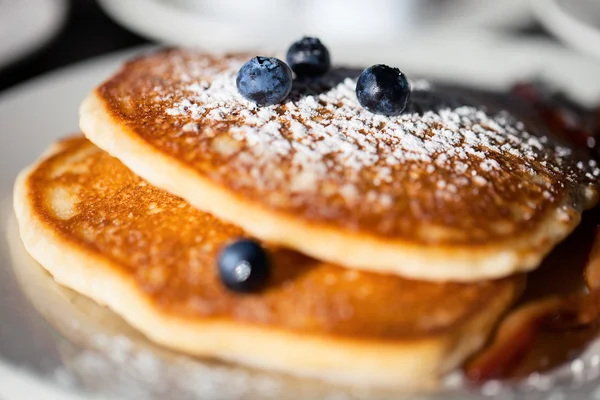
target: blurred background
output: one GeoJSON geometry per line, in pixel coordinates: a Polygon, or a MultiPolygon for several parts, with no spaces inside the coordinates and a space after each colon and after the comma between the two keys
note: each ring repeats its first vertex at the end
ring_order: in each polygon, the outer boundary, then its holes
{"type": "Polygon", "coordinates": [[[263,0],[0,0],[0,91],[54,69],[99,55],[151,43],[164,43],[198,46],[219,51],[258,48],[282,50],[303,34],[318,36],[329,46],[335,61],[347,63],[388,62],[420,75],[499,89],[519,79],[546,79],[585,102],[592,103],[600,96],[600,0],[263,0]]]}

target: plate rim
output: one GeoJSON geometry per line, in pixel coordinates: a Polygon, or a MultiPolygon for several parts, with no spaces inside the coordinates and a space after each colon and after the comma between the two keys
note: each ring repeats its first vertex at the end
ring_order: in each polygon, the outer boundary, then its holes
{"type": "MultiPolygon", "coordinates": [[[[551,32],[564,43],[569,45],[583,53],[600,59],[600,29],[596,29],[588,23],[579,19],[574,15],[564,10],[559,4],[558,0],[531,0],[533,9],[542,25],[551,32]]],[[[600,9],[600,2],[598,6],[600,9]]]]}
{"type": "MultiPolygon", "coordinates": [[[[47,15],[42,19],[38,18],[38,24],[34,24],[37,28],[34,35],[28,38],[23,39],[22,35],[11,35],[11,44],[14,48],[5,55],[0,57],[0,70],[11,67],[15,64],[45,47],[59,34],[67,21],[69,6],[66,0],[37,0],[37,4],[41,1],[45,2],[52,11],[51,15],[47,15]]],[[[36,4],[28,5],[29,10],[33,8],[36,4]]]]}

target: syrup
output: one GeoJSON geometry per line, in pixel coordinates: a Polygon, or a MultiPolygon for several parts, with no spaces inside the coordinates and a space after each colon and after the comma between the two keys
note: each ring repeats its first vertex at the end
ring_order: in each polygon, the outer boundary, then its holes
{"type": "MultiPolygon", "coordinates": [[[[521,304],[503,320],[489,346],[466,363],[464,368],[465,374],[470,381],[478,383],[493,379],[513,379],[525,377],[535,372],[544,372],[576,358],[592,340],[600,335],[600,210],[598,207],[584,215],[584,222],[568,240],[557,248],[537,271],[530,274],[530,284],[521,304]]],[[[596,138],[600,131],[600,107],[594,112],[586,111],[564,98],[547,92],[534,84],[519,84],[514,87],[514,94],[534,107],[549,130],[578,147],[588,149],[596,158],[600,153],[596,138]]]]}

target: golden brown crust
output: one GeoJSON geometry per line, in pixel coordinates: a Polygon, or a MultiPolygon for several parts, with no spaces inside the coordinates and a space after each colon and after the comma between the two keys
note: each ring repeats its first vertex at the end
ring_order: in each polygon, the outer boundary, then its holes
{"type": "Polygon", "coordinates": [[[107,258],[118,274],[133,279],[142,291],[165,313],[182,317],[232,321],[300,332],[376,340],[395,340],[439,334],[451,330],[476,314],[502,292],[513,291],[518,278],[469,284],[428,282],[408,280],[397,277],[353,271],[319,262],[289,250],[270,248],[274,263],[273,274],[265,290],[256,295],[239,295],[224,288],[216,273],[215,256],[223,244],[246,234],[238,228],[221,222],[208,214],[195,210],[181,199],[153,187],[134,175],[116,159],[112,158],[81,137],[62,142],[62,151],[42,163],[28,178],[28,189],[33,211],[52,231],[98,257],[107,258]]]}
{"type": "MultiPolygon", "coordinates": [[[[351,114],[357,100],[341,98],[338,104],[331,104],[331,97],[318,97],[346,76],[353,77],[353,71],[342,70],[320,82],[324,87],[319,89],[298,87],[290,102],[268,108],[255,109],[240,96],[228,93],[227,101],[236,102],[237,107],[215,100],[205,87],[224,77],[232,81],[239,66],[248,59],[248,55],[215,56],[180,50],[169,50],[131,61],[114,76],[99,87],[96,93],[105,101],[109,114],[150,146],[184,164],[219,185],[264,207],[309,221],[382,237],[438,244],[480,245],[533,230],[550,210],[563,204],[571,189],[591,183],[585,175],[591,168],[576,169],[577,158],[558,157],[554,146],[526,132],[525,127],[509,120],[500,125],[503,117],[483,116],[456,114],[462,121],[450,126],[447,119],[419,117],[426,126],[412,136],[391,132],[381,139],[368,141],[396,120],[382,117],[367,120],[365,116],[351,114]],[[373,155],[375,162],[362,158],[341,161],[324,149],[310,148],[316,143],[330,141],[329,136],[316,138],[323,133],[303,119],[301,112],[293,112],[305,97],[313,94],[319,105],[314,106],[311,117],[324,126],[332,125],[340,116],[336,114],[344,102],[352,102],[345,117],[360,125],[366,143],[353,143],[355,153],[366,152],[369,144],[381,147],[373,155]],[[276,132],[293,145],[308,142],[307,136],[315,136],[305,151],[324,157],[296,165],[300,148],[255,150],[258,146],[277,147],[279,142],[260,143],[253,141],[249,130],[239,137],[231,131],[259,124],[256,119],[280,124],[276,132]],[[446,129],[452,146],[422,152],[406,143],[409,137],[415,141],[414,146],[434,147],[434,131],[446,129]],[[407,153],[393,162],[383,157],[384,150],[395,150],[407,153]],[[442,227],[446,232],[438,237],[427,232],[429,227],[442,227]],[[305,130],[301,137],[294,130],[293,122],[299,122],[305,130]],[[471,142],[467,133],[487,139],[471,142]],[[311,169],[310,162],[318,164],[321,170],[311,169]],[[221,115],[222,110],[230,110],[230,114],[221,115]],[[426,231],[421,235],[417,226],[426,231]]],[[[437,93],[415,91],[414,102],[437,93]]],[[[338,127],[341,135],[348,135],[352,125],[338,127]]],[[[350,141],[325,144],[331,146],[350,147],[350,141]]],[[[399,126],[405,129],[414,120],[407,118],[399,126]]],[[[223,92],[232,89],[223,84],[223,92]]],[[[262,130],[273,128],[263,124],[262,130]]]]}
{"type": "MultiPolygon", "coordinates": [[[[449,149],[457,149],[451,158],[442,153],[423,154],[403,144],[394,164],[375,153],[378,162],[356,172],[357,163],[346,161],[327,163],[337,152],[307,165],[308,174],[288,166],[298,161],[288,153],[273,155],[271,143],[256,143],[269,128],[254,129],[248,118],[266,119],[264,112],[281,125],[277,131],[294,146],[303,141],[285,136],[296,134],[286,113],[311,96],[267,110],[253,109],[241,100],[203,104],[197,99],[187,107],[184,101],[207,95],[202,91],[211,79],[230,82],[219,73],[220,68],[231,68],[244,56],[217,57],[179,50],[170,50],[134,60],[90,95],[81,106],[81,126],[87,137],[151,183],[186,199],[189,203],[237,225],[256,236],[327,261],[369,271],[393,273],[417,279],[471,281],[500,277],[535,268],[548,251],[578,224],[581,210],[597,202],[597,190],[592,174],[600,172],[564,148],[542,142],[523,130],[522,124],[503,117],[493,119],[475,108],[467,108],[464,125],[455,132],[462,141],[449,149]],[[232,106],[241,108],[215,117],[206,110],[232,106]],[[388,171],[393,180],[376,181],[372,176],[388,171]],[[247,125],[240,126],[238,116],[245,115],[247,125]],[[315,182],[315,169],[326,169],[315,182]],[[432,169],[432,161],[448,159],[432,169]],[[473,130],[491,143],[483,143],[473,130]],[[463,161],[461,150],[469,149],[463,161]],[[264,158],[255,152],[268,151],[264,158]]],[[[430,137],[422,146],[428,148],[446,132],[427,113],[431,126],[423,132],[395,133],[405,138],[430,137]]],[[[356,139],[356,133],[344,135],[340,149],[346,149],[350,137],[356,139]]],[[[379,125],[371,126],[365,137],[378,136],[379,125]]],[[[389,152],[397,145],[383,141],[377,142],[389,152]]],[[[405,121],[395,128],[402,130],[415,121],[405,121]]],[[[364,149],[350,147],[348,158],[355,149],[365,158],[364,149]]],[[[317,126],[326,113],[310,122],[317,126]]],[[[441,120],[452,125],[451,115],[441,120]]],[[[427,103],[427,90],[420,97],[427,103]]],[[[217,93],[232,89],[222,86],[217,93]]]]}
{"type": "Polygon", "coordinates": [[[73,138],[55,145],[38,164],[22,172],[16,181],[14,203],[21,237],[27,250],[62,284],[108,306],[157,343],[192,354],[225,359],[259,367],[340,382],[410,388],[422,388],[434,386],[444,374],[457,366],[470,354],[482,346],[498,318],[521,292],[523,277],[518,276],[498,281],[473,284],[435,284],[355,272],[313,261],[294,252],[271,248],[275,259],[274,274],[266,290],[254,295],[236,295],[225,290],[215,277],[214,256],[217,247],[242,231],[192,208],[181,200],[149,186],[130,172],[120,163],[81,138],[73,138]]]}

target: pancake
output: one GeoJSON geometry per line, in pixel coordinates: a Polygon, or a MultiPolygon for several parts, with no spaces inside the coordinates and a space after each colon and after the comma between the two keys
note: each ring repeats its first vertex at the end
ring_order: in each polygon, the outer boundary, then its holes
{"type": "Polygon", "coordinates": [[[538,133],[505,112],[492,111],[475,101],[470,103],[421,81],[414,82],[409,111],[395,118],[371,114],[359,105],[354,92],[356,71],[337,68],[322,78],[304,83],[296,82],[286,104],[258,108],[238,94],[234,81],[238,70],[250,55],[219,56],[187,50],[170,49],[142,56],[125,64],[117,73],[93,91],[80,107],[80,126],[88,138],[152,184],[186,199],[190,204],[238,226],[257,237],[348,268],[395,274],[417,279],[471,281],[500,277],[537,267],[544,256],[579,224],[581,212],[597,203],[599,170],[591,159],[552,139],[547,132],[538,133]]]}
{"type": "Polygon", "coordinates": [[[264,289],[254,294],[240,294],[227,290],[218,278],[215,255],[223,245],[245,234],[242,230],[194,208],[183,200],[154,187],[132,173],[120,162],[80,136],[59,142],[34,166],[21,173],[16,182],[14,204],[22,238],[28,252],[61,283],[109,307],[155,342],[191,354],[235,361],[253,366],[334,381],[410,388],[434,385],[444,373],[458,366],[470,354],[482,346],[495,323],[521,292],[524,276],[472,283],[435,283],[351,270],[318,261],[295,252],[274,246],[266,246],[272,257],[272,273],[264,289]]]}

